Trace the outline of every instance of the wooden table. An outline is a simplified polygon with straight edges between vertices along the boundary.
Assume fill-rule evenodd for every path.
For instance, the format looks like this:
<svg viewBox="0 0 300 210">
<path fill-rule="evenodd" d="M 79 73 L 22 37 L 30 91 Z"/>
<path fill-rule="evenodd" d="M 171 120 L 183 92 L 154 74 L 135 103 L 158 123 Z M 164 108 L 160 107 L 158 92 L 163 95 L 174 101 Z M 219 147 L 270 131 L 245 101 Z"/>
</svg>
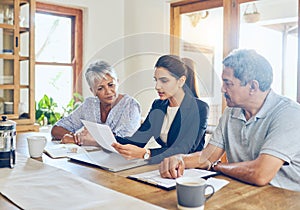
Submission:
<svg viewBox="0 0 300 210">
<path fill-rule="evenodd" d="M 176 204 L 176 190 L 166 191 L 159 188 L 128 179 L 126 176 L 151 170 L 156 169 L 158 165 L 144 166 L 116 173 L 109 172 L 101 169 L 68 161 L 66 158 L 58 159 L 52 159 L 44 154 L 39 160 L 47 164 L 61 168 L 90 181 L 128 195 L 130 195 L 145 201 L 162 207 L 168 209 L 177 209 Z M 230 183 L 216 193 L 205 205 L 205 210 L 226 209 L 257 209 L 286 210 L 291 209 L 300 210 L 300 192 L 296 192 L 282 189 L 270 186 L 258 187 L 249 185 L 233 179 L 223 176 L 216 177 L 231 181 Z M 26 136 L 36 134 L 38 133 L 25 133 L 17 135 L 17 152 L 28 155 Z M 0 198 L 0 209 L 20 209 L 13 204 L 1 195 Z M 41 133 L 44 135 L 48 136 L 50 141 L 50 134 Z"/>
</svg>

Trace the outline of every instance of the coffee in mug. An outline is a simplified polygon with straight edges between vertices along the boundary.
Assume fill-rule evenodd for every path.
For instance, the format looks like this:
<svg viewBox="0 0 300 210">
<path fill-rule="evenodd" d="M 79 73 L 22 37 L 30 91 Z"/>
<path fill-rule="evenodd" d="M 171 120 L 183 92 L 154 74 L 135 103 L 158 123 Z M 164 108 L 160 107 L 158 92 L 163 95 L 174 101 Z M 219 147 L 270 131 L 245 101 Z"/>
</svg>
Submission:
<svg viewBox="0 0 300 210">
<path fill-rule="evenodd" d="M 214 187 L 211 185 L 206 184 L 206 180 L 200 177 L 181 177 L 176 179 L 177 203 L 178 201 L 177 205 L 179 209 L 196 209 L 203 210 L 205 202 L 210 198 L 211 198 L 214 193 Z M 212 188 L 212 193 L 206 196 L 204 191 L 208 188 Z"/>
<path fill-rule="evenodd" d="M 47 143 L 47 138 L 44 136 L 29 136 L 28 138 L 27 136 L 28 147 L 29 153 L 31 158 L 37 158 L 41 157 L 45 147 Z"/>
</svg>

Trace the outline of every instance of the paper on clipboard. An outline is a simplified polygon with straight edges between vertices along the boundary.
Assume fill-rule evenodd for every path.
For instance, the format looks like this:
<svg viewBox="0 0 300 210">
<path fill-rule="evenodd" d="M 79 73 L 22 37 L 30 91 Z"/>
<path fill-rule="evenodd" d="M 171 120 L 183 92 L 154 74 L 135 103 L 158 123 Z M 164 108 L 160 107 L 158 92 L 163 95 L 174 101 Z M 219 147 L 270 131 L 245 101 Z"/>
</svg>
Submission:
<svg viewBox="0 0 300 210">
<path fill-rule="evenodd" d="M 160 176 L 159 170 L 155 170 L 151 171 L 138 174 L 128 176 L 128 178 L 139 181 L 156 186 L 166 190 L 170 190 L 175 189 L 176 185 L 176 181 L 175 179 L 163 178 Z M 219 172 L 216 172 L 199 169 L 186 169 L 183 176 L 196 177 L 208 178 L 219 174 Z"/>
<path fill-rule="evenodd" d="M 113 143 L 117 143 L 117 142 L 109 126 L 105 124 L 100 124 L 84 120 L 81 120 L 84 125 L 89 132 L 92 136 L 97 142 L 101 147 L 112 152 L 119 153 L 111 146 Z"/>
</svg>

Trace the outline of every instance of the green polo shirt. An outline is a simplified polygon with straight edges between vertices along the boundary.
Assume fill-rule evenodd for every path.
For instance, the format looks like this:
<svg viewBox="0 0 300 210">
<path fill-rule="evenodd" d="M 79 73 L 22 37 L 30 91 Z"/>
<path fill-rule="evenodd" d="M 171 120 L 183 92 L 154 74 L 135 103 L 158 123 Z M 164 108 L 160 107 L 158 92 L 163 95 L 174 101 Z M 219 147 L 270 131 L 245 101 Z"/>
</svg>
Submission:
<svg viewBox="0 0 300 210">
<path fill-rule="evenodd" d="M 300 191 L 300 108 L 299 104 L 285 97 L 278 95 L 271 90 L 266 99 L 262 107 L 258 113 L 247 121 L 241 108 L 226 108 L 212 137 L 209 142 L 210 143 L 225 150 L 229 162 L 240 162 L 254 160 L 261 154 L 268 154 L 281 159 L 286 162 L 285 163 L 270 183 L 275 186 L 293 190 Z"/>
</svg>

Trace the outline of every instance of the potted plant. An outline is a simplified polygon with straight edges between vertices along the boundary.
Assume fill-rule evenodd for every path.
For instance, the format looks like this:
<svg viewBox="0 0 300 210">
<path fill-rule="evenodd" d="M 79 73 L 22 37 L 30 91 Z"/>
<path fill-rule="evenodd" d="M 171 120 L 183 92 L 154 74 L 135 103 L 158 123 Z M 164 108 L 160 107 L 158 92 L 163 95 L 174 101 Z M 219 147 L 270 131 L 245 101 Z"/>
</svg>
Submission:
<svg viewBox="0 0 300 210">
<path fill-rule="evenodd" d="M 56 109 L 58 107 L 56 102 L 54 102 L 53 98 L 48 96 L 45 94 L 41 100 L 37 103 L 36 104 L 36 122 L 42 126 L 52 125 L 54 124 L 60 119 L 65 116 L 66 116 L 76 109 L 82 102 L 84 100 L 83 96 L 78 93 L 74 93 L 72 98 L 66 106 L 67 107 L 62 107 L 64 111 L 61 113 L 57 112 Z"/>
<path fill-rule="evenodd" d="M 54 110 L 57 108 L 57 103 L 53 101 L 53 97 L 49 97 L 45 94 L 42 98 L 36 105 L 36 120 L 40 125 L 44 126 L 48 125 L 52 125 L 60 119 L 61 119 L 62 115 Z"/>
<path fill-rule="evenodd" d="M 249 4 L 247 6 L 243 15 L 244 21 L 247 23 L 254 23 L 260 20 L 260 13 L 259 13 L 255 4 L 254 2 L 252 5 L 252 9 L 250 9 Z"/>
<path fill-rule="evenodd" d="M 67 116 L 68 115 L 73 111 L 78 108 L 78 106 L 82 103 L 84 99 L 83 96 L 78 93 L 74 93 L 73 96 L 73 97 L 69 102 L 66 107 L 62 107 L 64 111 L 63 116 Z"/>
</svg>

